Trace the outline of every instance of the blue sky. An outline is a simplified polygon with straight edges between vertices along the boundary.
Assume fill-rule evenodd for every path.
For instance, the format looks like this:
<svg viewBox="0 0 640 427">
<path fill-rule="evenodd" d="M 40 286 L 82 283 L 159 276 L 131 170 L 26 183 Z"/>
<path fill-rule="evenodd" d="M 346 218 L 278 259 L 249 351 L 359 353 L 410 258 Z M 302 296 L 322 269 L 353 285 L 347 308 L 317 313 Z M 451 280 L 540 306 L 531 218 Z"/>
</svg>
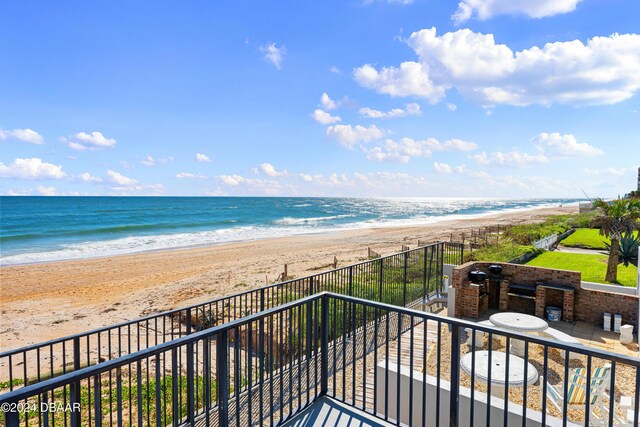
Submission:
<svg viewBox="0 0 640 427">
<path fill-rule="evenodd" d="M 541 0 L 537 2 L 505 0 L 373 0 L 248 2 L 236 1 L 133 2 L 3 2 L 1 6 L 0 51 L 4 59 L 0 69 L 0 194 L 91 195 L 248 195 L 475 197 L 582 197 L 582 189 L 592 196 L 613 196 L 634 189 L 640 158 L 640 20 L 640 2 L 633 0 Z"/>
</svg>

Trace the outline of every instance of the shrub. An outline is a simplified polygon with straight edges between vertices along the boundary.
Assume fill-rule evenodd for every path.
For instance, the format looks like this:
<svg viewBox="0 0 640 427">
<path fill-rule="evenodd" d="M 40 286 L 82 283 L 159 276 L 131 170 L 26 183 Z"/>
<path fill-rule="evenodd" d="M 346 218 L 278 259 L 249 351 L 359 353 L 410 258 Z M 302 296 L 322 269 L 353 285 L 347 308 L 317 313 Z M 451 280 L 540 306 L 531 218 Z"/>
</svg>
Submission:
<svg viewBox="0 0 640 427">
<path fill-rule="evenodd" d="M 539 253 L 544 252 L 532 246 L 523 245 L 519 245 L 512 242 L 502 242 L 497 244 L 485 246 L 471 252 L 465 252 L 465 262 L 472 261 L 506 262 L 518 257 L 527 253 Z"/>
</svg>

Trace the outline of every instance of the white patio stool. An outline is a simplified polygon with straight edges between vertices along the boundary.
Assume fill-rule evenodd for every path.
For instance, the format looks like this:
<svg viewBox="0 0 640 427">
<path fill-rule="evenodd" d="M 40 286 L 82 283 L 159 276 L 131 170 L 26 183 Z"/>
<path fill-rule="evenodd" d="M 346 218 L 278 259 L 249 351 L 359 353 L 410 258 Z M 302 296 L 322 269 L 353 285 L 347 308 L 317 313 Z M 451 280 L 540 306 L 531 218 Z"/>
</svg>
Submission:
<svg viewBox="0 0 640 427">
<path fill-rule="evenodd" d="M 475 342 L 476 348 L 484 348 L 483 340 L 484 342 L 485 332 L 483 331 L 475 329 L 475 333 L 476 337 L 475 338 Z M 472 345 L 472 328 L 465 328 L 467 335 L 467 339 L 466 343 L 470 346 Z M 478 321 L 478 325 L 485 326 L 495 326 L 491 321 L 487 320 L 479 322 Z"/>
<path fill-rule="evenodd" d="M 620 327 L 620 337 L 619 339 L 621 344 L 629 344 L 633 342 L 633 325 L 624 325 Z"/>
</svg>

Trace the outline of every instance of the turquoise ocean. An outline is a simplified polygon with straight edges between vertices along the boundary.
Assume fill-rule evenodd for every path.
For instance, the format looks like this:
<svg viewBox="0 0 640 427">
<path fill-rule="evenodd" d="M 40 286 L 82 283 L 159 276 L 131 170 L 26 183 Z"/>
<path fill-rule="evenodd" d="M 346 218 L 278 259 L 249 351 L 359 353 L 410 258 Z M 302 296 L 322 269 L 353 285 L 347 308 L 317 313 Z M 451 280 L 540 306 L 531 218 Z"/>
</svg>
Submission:
<svg viewBox="0 0 640 427">
<path fill-rule="evenodd" d="M 489 199 L 409 198 L 361 198 L 215 197 L 13 197 L 0 197 L 0 265 L 10 265 L 107 256 L 177 248 L 191 247 L 303 234 L 335 232 L 350 229 L 428 224 L 444 220 L 471 218 L 497 213 L 578 203 L 577 199 L 529 199 L 525 200 Z"/>
</svg>

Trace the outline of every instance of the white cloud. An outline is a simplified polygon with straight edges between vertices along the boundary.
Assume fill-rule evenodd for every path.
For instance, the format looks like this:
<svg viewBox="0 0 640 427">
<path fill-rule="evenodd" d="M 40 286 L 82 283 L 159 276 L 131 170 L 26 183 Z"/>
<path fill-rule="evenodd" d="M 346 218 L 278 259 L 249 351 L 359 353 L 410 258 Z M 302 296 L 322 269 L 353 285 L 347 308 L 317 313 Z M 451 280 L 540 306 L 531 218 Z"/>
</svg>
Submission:
<svg viewBox="0 0 640 427">
<path fill-rule="evenodd" d="M 457 109 L 457 105 L 452 103 L 448 103 L 447 102 L 446 107 L 449 111 L 456 111 Z"/>
<path fill-rule="evenodd" d="M 372 66 L 367 64 L 354 70 L 354 78 L 361 86 L 376 90 L 377 92 L 386 94 L 396 97 L 417 96 L 425 98 L 432 103 L 435 103 L 445 96 L 446 87 L 434 85 L 425 69 L 417 62 L 408 61 L 400 64 L 400 68 L 392 67 L 384 67 L 379 71 Z"/>
<path fill-rule="evenodd" d="M 272 195 L 277 194 L 281 194 L 282 190 L 289 187 L 284 185 L 279 181 L 275 179 L 264 179 L 246 178 L 240 175 L 234 175 L 221 175 L 217 177 L 224 185 L 238 189 L 236 190 L 247 194 L 268 194 Z"/>
<path fill-rule="evenodd" d="M 387 119 L 408 116 L 416 115 L 420 115 L 421 113 L 420 105 L 416 103 L 410 103 L 405 106 L 405 109 L 399 108 L 395 108 L 385 112 L 365 107 L 359 109 L 359 114 L 363 117 L 379 119 Z"/>
<path fill-rule="evenodd" d="M 278 171 L 272 164 L 268 163 L 264 163 L 260 165 L 260 170 L 267 175 L 271 177 L 287 176 L 289 172 L 285 171 Z"/>
<path fill-rule="evenodd" d="M 247 180 L 243 177 L 239 175 L 221 175 L 218 177 L 225 185 L 232 186 L 237 186 L 246 181 Z"/>
<path fill-rule="evenodd" d="M 343 72 L 336 66 L 331 66 L 329 71 L 332 73 L 336 74 L 340 74 Z"/>
<path fill-rule="evenodd" d="M 444 163 L 434 162 L 433 166 L 435 171 L 438 173 L 443 174 L 451 174 L 453 171 L 452 167 L 448 164 Z"/>
<path fill-rule="evenodd" d="M 524 153 L 518 150 L 514 150 L 509 152 L 495 151 L 489 154 L 483 152 L 479 154 L 471 155 L 470 158 L 476 161 L 479 165 L 486 166 L 492 166 L 515 167 L 535 165 L 549 162 L 548 157 L 543 153 L 532 154 Z"/>
<path fill-rule="evenodd" d="M 366 155 L 367 160 L 372 161 L 384 162 L 403 163 L 407 163 L 411 158 L 411 156 L 404 154 L 402 149 L 396 149 L 386 150 L 381 147 L 376 147 L 368 148 L 363 146 L 361 148 Z M 424 157 L 430 156 L 430 151 L 428 155 Z"/>
<path fill-rule="evenodd" d="M 428 138 L 424 140 L 415 140 L 411 138 L 404 137 L 397 141 L 389 139 L 385 140 L 382 144 L 371 148 L 365 147 L 360 147 L 366 155 L 368 160 L 375 161 L 384 161 L 406 163 L 412 158 L 421 157 L 427 158 L 431 157 L 433 151 L 440 152 L 465 151 L 471 151 L 478 148 L 477 144 L 458 139 L 452 139 L 442 142 L 434 138 Z"/>
<path fill-rule="evenodd" d="M 62 142 L 66 143 L 68 147 L 76 151 L 95 150 L 105 148 L 113 148 L 116 144 L 116 139 L 106 137 L 100 132 L 94 131 L 90 133 L 80 132 L 75 134 L 68 138 L 59 138 Z"/>
<path fill-rule="evenodd" d="M 77 176 L 77 180 L 87 183 L 99 183 L 103 182 L 103 179 L 99 177 L 93 176 L 89 173 L 85 172 Z"/>
<path fill-rule="evenodd" d="M 331 114 L 324 111 L 320 109 L 316 109 L 311 115 L 315 121 L 321 124 L 331 124 L 336 123 L 341 121 L 341 117 L 337 116 L 332 116 Z"/>
<path fill-rule="evenodd" d="M 140 194 L 151 195 L 160 195 L 164 193 L 165 189 L 164 185 L 157 183 L 159 184 L 141 185 L 119 185 L 111 187 L 110 186 L 110 190 L 120 195 Z"/>
<path fill-rule="evenodd" d="M 0 129 L 0 140 L 16 139 L 17 140 L 34 144 L 44 144 L 44 138 L 37 132 L 31 129 L 22 129 L 4 130 Z"/>
<path fill-rule="evenodd" d="M 286 52 L 285 46 L 277 47 L 275 43 L 272 43 L 267 45 L 260 47 L 260 51 L 264 54 L 264 58 L 268 61 L 272 63 L 276 68 L 281 69 L 282 65 L 283 57 Z"/>
<path fill-rule="evenodd" d="M 588 176 L 604 176 L 608 175 L 613 176 L 623 176 L 627 172 L 627 168 L 620 168 L 609 167 L 601 169 L 596 169 L 584 168 L 583 173 Z"/>
<path fill-rule="evenodd" d="M 640 34 L 616 34 L 606 37 L 595 37 L 584 43 L 579 40 L 549 43 L 515 52 L 505 44 L 496 44 L 493 34 L 474 33 L 467 28 L 437 36 L 436 27 L 415 32 L 407 39 L 407 44 L 416 52 L 419 62 L 402 62 L 399 67 L 384 67 L 379 70 L 368 64 L 356 69 L 354 73 L 355 80 L 362 86 L 394 96 L 417 96 L 436 102 L 444 97 L 447 90 L 452 88 L 487 107 L 500 104 L 521 106 L 533 104 L 549 105 L 555 103 L 579 105 L 613 104 L 632 97 L 640 88 Z"/>
<path fill-rule="evenodd" d="M 337 101 L 332 100 L 326 92 L 324 92 L 321 96 L 320 101 L 320 105 L 326 110 L 333 110 L 339 107 L 339 102 Z"/>
<path fill-rule="evenodd" d="M 299 173 L 298 175 L 302 181 L 307 182 L 312 182 L 314 178 L 311 175 L 303 173 Z"/>
<path fill-rule="evenodd" d="M 470 142 L 455 138 L 447 140 L 441 143 L 437 139 L 433 138 L 428 138 L 425 142 L 429 148 L 435 151 L 442 152 L 461 151 L 465 152 L 468 151 L 472 151 L 478 148 L 478 146 L 476 143 Z"/>
<path fill-rule="evenodd" d="M 579 143 L 573 135 L 571 134 L 560 135 L 559 133 L 552 133 L 548 134 L 543 132 L 533 138 L 538 147 L 551 155 L 562 157 L 587 156 L 595 156 L 604 154 L 603 151 L 587 143 Z"/>
<path fill-rule="evenodd" d="M 200 163 L 211 163 L 211 162 L 210 158 L 206 155 L 201 153 L 197 153 L 195 156 L 195 160 Z"/>
<path fill-rule="evenodd" d="M 486 179 L 491 177 L 491 175 L 485 171 L 469 170 L 466 173 L 467 176 L 474 178 Z"/>
<path fill-rule="evenodd" d="M 39 158 L 29 158 L 25 159 L 21 158 L 16 158 L 11 164 L 6 165 L 0 161 L 0 177 L 20 179 L 31 180 L 61 179 L 66 177 L 66 173 L 62 171 L 62 167 L 59 165 L 55 165 L 44 162 Z"/>
<path fill-rule="evenodd" d="M 129 187 L 137 185 L 137 180 L 127 177 L 117 172 L 112 170 L 108 170 L 107 173 L 112 183 L 116 184 L 122 187 Z"/>
<path fill-rule="evenodd" d="M 577 5 L 581 0 L 477 0 L 462 0 L 458 5 L 458 9 L 452 17 L 455 23 L 459 24 L 471 18 L 475 18 L 481 20 L 485 20 L 498 15 L 517 15 L 521 14 L 534 18 L 542 18 L 571 12 L 575 10 Z"/>
<path fill-rule="evenodd" d="M 184 173 L 180 173 L 176 174 L 176 178 L 179 179 L 204 179 L 208 178 L 204 175 L 200 174 L 196 174 L 183 172 Z"/>
<path fill-rule="evenodd" d="M 139 162 L 145 166 L 150 166 L 148 167 L 155 166 L 156 162 L 154 158 L 152 156 L 148 155 L 144 159 Z"/>
<path fill-rule="evenodd" d="M 53 196 L 57 195 L 57 191 L 55 187 L 51 186 L 43 186 L 41 185 L 37 187 L 37 189 L 38 193 L 45 196 Z"/>
<path fill-rule="evenodd" d="M 358 143 L 362 142 L 366 143 L 372 141 L 380 139 L 385 136 L 386 132 L 374 125 L 367 127 L 359 125 L 354 126 L 348 125 L 334 125 L 327 127 L 326 132 L 327 136 L 338 141 L 339 144 L 347 148 L 352 149 Z"/>
</svg>

